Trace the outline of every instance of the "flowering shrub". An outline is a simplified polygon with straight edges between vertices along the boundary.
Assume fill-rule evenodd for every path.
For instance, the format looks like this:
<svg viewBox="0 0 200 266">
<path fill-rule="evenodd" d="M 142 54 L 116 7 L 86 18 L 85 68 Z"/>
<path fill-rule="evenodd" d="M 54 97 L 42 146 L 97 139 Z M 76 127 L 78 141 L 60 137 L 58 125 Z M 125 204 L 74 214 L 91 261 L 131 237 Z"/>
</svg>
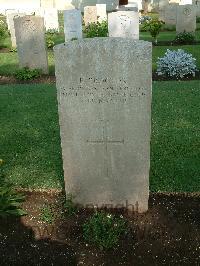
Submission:
<svg viewBox="0 0 200 266">
<path fill-rule="evenodd" d="M 180 49 L 176 50 L 178 51 L 174 51 L 167 49 L 167 52 L 166 52 L 164 57 L 160 58 L 158 58 L 157 65 L 157 74 L 166 76 L 179 78 L 183 78 L 184 76 L 191 75 L 195 76 L 195 71 L 197 70 L 196 65 L 196 59 L 192 57 L 192 54 L 186 53 L 184 50 Z"/>
<path fill-rule="evenodd" d="M 149 16 L 141 16 L 139 19 L 139 24 L 142 24 L 148 21 L 149 21 L 153 19 Z"/>
<path fill-rule="evenodd" d="M 144 29 L 150 32 L 151 35 L 154 39 L 156 44 L 157 42 L 157 38 L 162 28 L 163 24 L 164 24 L 166 23 L 162 21 L 155 18 L 154 19 L 148 20 L 146 20 L 143 26 Z"/>
</svg>

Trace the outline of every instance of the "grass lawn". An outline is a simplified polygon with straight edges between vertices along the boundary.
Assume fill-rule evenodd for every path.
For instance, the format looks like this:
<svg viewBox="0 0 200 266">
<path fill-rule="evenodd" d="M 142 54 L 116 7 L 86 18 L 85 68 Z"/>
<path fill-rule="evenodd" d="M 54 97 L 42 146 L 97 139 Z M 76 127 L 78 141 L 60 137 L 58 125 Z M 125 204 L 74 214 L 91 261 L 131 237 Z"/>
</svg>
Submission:
<svg viewBox="0 0 200 266">
<path fill-rule="evenodd" d="M 7 53 L 0 53 L 0 75 L 10 76 L 14 75 L 14 74 L 19 67 L 18 66 L 18 57 L 16 52 L 11 52 Z M 55 70 L 54 63 L 54 56 L 53 51 L 49 51 L 48 54 L 49 72 L 52 75 L 54 75 Z"/>
<path fill-rule="evenodd" d="M 0 118 L 1 122 L 0 133 L 0 157 L 6 161 L 4 168 L 5 174 L 16 186 L 27 187 L 35 187 L 46 188 L 50 187 L 59 188 L 63 187 L 63 178 L 61 153 L 57 109 L 56 94 L 55 86 L 46 84 L 38 84 L 36 85 L 8 85 L 0 86 Z M 199 160 L 200 154 L 200 144 L 199 140 L 200 126 L 199 112 L 200 92 L 200 86 L 199 81 L 181 82 L 153 82 L 152 124 L 151 157 L 150 186 L 151 191 L 200 191 L 200 164 Z"/>
</svg>

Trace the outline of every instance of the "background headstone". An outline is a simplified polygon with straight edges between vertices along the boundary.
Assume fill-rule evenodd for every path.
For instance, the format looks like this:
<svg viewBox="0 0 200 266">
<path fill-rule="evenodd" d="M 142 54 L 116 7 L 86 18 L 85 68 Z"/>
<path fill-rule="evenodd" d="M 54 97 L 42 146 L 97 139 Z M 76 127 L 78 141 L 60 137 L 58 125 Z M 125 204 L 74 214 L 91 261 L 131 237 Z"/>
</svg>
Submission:
<svg viewBox="0 0 200 266">
<path fill-rule="evenodd" d="M 41 8 L 36 11 L 36 15 L 44 18 L 44 24 L 46 31 L 51 30 L 59 31 L 58 13 L 58 10 L 55 8 Z"/>
<path fill-rule="evenodd" d="M 160 15 L 160 19 L 164 21 L 167 25 L 176 25 L 177 19 L 177 12 L 178 4 L 174 3 L 166 5 L 164 9 Z"/>
<path fill-rule="evenodd" d="M 15 31 L 14 22 L 14 18 L 21 17 L 25 16 L 27 14 L 23 13 L 9 13 L 7 16 L 8 21 L 9 25 L 10 35 L 11 33 L 11 39 L 12 47 L 15 48 L 16 48 L 16 40 Z"/>
<path fill-rule="evenodd" d="M 40 17 L 34 16 L 26 16 L 20 17 L 14 19 L 15 30 L 17 45 L 17 49 L 20 67 L 27 67 L 31 69 L 41 69 L 44 73 L 48 73 L 48 63 L 46 45 L 45 40 L 44 19 Z"/>
<path fill-rule="evenodd" d="M 192 5 L 193 3 L 193 1 L 191 0 L 181 0 L 179 4 L 180 5 L 188 5 L 186 4 Z"/>
<path fill-rule="evenodd" d="M 117 10 L 120 11 L 134 11 L 138 12 L 138 3 L 136 2 L 133 3 L 132 1 L 132 3 L 127 5 L 121 6 L 119 6 Z"/>
<path fill-rule="evenodd" d="M 96 5 L 97 11 L 97 18 L 99 22 L 106 21 L 107 21 L 107 15 L 106 8 L 106 4 L 98 4 Z"/>
<path fill-rule="evenodd" d="M 187 32 L 195 32 L 196 28 L 196 10 L 195 6 L 191 5 L 179 5 L 177 9 L 177 15 L 176 32 L 178 33 L 186 31 Z"/>
<path fill-rule="evenodd" d="M 72 39 L 73 38 L 81 39 L 82 37 L 82 18 L 81 11 L 76 9 L 71 9 L 73 10 L 68 10 L 64 11 L 64 25 L 65 41 L 68 41 Z"/>
<path fill-rule="evenodd" d="M 195 5 L 196 9 L 196 16 L 199 17 L 200 17 L 200 0 L 198 0 L 196 1 L 194 2 L 196 3 L 192 3 Z"/>
<path fill-rule="evenodd" d="M 45 9 L 48 8 L 54 8 L 54 2 L 56 1 L 52 0 L 40 0 L 40 7 Z"/>
<path fill-rule="evenodd" d="M 59 31 L 58 14 L 58 10 L 55 8 L 45 8 L 44 13 L 44 24 L 47 32 L 49 30 L 54 30 Z"/>
<path fill-rule="evenodd" d="M 142 212 L 148 209 L 150 155 L 151 104 L 152 60 L 151 43 L 120 38 L 95 38 L 69 42 L 54 47 L 55 59 L 60 126 L 66 193 L 74 195 L 74 202 L 85 205 L 90 204 L 101 207 L 105 204 L 112 204 L 113 208 L 120 205 L 126 207 L 126 203 L 138 207 L 138 211 Z"/>
<path fill-rule="evenodd" d="M 117 12 L 113 12 L 108 14 L 108 27 L 109 37 L 117 37 L 128 38 L 139 39 L 139 13 L 134 11 L 119 11 Z"/>
<path fill-rule="evenodd" d="M 6 21 L 8 28 L 9 31 L 10 29 L 10 21 L 8 16 L 10 15 L 8 14 L 16 14 L 20 12 L 16 9 L 8 9 L 5 11 L 6 17 Z"/>
<path fill-rule="evenodd" d="M 97 7 L 95 6 L 86 6 L 84 9 L 84 21 L 86 26 L 91 23 L 96 23 L 97 21 Z"/>
</svg>

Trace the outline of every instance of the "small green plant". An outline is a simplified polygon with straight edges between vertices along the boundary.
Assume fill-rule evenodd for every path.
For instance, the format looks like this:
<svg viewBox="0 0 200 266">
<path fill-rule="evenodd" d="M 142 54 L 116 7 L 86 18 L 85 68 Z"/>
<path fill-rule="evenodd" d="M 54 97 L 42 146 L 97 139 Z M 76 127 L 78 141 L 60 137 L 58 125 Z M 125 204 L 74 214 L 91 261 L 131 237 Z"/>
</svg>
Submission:
<svg viewBox="0 0 200 266">
<path fill-rule="evenodd" d="M 157 38 L 162 28 L 162 27 L 165 23 L 162 21 L 156 18 L 155 18 L 151 20 L 148 20 L 144 23 L 143 28 L 148 31 L 149 31 L 151 35 L 154 39 L 155 43 L 157 43 Z"/>
<path fill-rule="evenodd" d="M 12 184 L 6 181 L 2 171 L 3 160 L 0 160 L 0 169 L 1 167 L 0 174 L 0 217 L 4 217 L 12 215 L 13 216 L 20 216 L 28 214 L 23 210 L 22 211 L 21 204 L 25 198 L 22 194 L 15 191 Z"/>
<path fill-rule="evenodd" d="M 85 240 L 96 245 L 101 249 L 109 249 L 115 247 L 118 243 L 121 236 L 126 230 L 126 224 L 124 219 L 119 217 L 115 217 L 115 216 L 111 214 L 107 214 L 104 212 L 95 212 L 97 213 L 93 214 L 83 226 L 83 235 Z"/>
<path fill-rule="evenodd" d="M 4 41 L 8 34 L 7 27 L 5 23 L 1 20 L 0 21 L 0 48 L 2 46 L 2 42 Z"/>
<path fill-rule="evenodd" d="M 17 48 L 12 48 L 14 47 L 10 48 L 9 52 L 14 53 L 18 52 L 17 51 Z"/>
<path fill-rule="evenodd" d="M 91 23 L 87 26 L 85 26 L 84 30 L 84 34 L 85 33 L 87 38 L 102 37 L 107 37 L 108 35 L 108 25 L 107 21 L 102 21 L 101 23 L 99 22 L 95 23 Z"/>
<path fill-rule="evenodd" d="M 200 23 L 200 17 L 197 17 L 196 19 L 196 23 Z"/>
<path fill-rule="evenodd" d="M 52 49 L 54 47 L 55 43 L 53 39 L 53 35 L 55 34 L 47 33 L 46 34 L 46 45 L 48 49 Z"/>
<path fill-rule="evenodd" d="M 195 37 L 194 33 L 186 32 L 184 30 L 184 32 L 177 34 L 173 42 L 177 44 L 191 44 L 195 41 Z"/>
<path fill-rule="evenodd" d="M 45 205 L 45 206 L 41 208 L 40 219 L 42 221 L 46 223 L 51 224 L 55 221 L 55 213 L 53 209 L 53 206 L 51 205 Z"/>
<path fill-rule="evenodd" d="M 72 216 L 76 214 L 78 210 L 77 206 L 75 205 L 73 201 L 73 197 L 72 195 L 68 195 L 67 198 L 64 199 L 63 206 L 63 214 L 66 216 Z"/>
<path fill-rule="evenodd" d="M 37 69 L 30 69 L 27 67 L 20 69 L 16 71 L 15 75 L 16 79 L 21 80 L 31 80 L 37 78 L 41 76 L 41 70 Z"/>
</svg>

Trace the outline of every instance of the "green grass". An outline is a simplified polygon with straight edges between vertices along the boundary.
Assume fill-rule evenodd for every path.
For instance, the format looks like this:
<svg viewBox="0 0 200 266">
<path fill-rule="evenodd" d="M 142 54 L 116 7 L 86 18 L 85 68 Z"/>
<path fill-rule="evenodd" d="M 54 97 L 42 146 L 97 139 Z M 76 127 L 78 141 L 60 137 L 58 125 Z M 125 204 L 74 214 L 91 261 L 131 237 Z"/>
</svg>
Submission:
<svg viewBox="0 0 200 266">
<path fill-rule="evenodd" d="M 158 36 L 158 41 L 172 41 L 174 40 L 176 36 L 176 32 L 174 31 L 162 31 Z M 140 38 L 141 40 L 150 41 L 154 41 L 149 32 L 140 32 Z M 200 31 L 196 31 L 195 35 L 196 39 L 196 40 L 200 41 Z"/>
<path fill-rule="evenodd" d="M 152 127 L 151 156 L 151 162 L 150 187 L 151 191 L 200 191 L 200 144 L 199 140 L 200 132 L 200 117 L 199 113 L 200 91 L 200 85 L 199 81 L 179 82 L 153 82 Z"/>
<path fill-rule="evenodd" d="M 0 86 L 0 144 L 0 156 L 4 159 L 6 163 L 4 166 L 6 175 L 15 185 L 25 187 L 62 187 L 63 178 L 61 160 L 61 154 L 58 123 L 57 106 L 55 91 L 55 87 L 47 84 L 45 85 L 16 85 Z"/>
<path fill-rule="evenodd" d="M 61 153 L 57 109 L 56 92 L 54 85 L 42 84 L 35 85 L 4 85 L 0 86 L 0 144 L 0 158 L 5 160 L 4 170 L 7 177 L 17 186 L 36 188 L 34 187 L 46 188 L 50 187 L 61 188 L 63 185 L 63 178 Z M 200 165 L 199 161 L 200 153 L 200 144 L 199 140 L 200 126 L 199 116 L 200 86 L 199 81 L 182 82 L 172 81 L 168 82 L 153 82 L 152 120 L 151 161 L 150 184 L 151 191 L 200 191 Z"/>
<path fill-rule="evenodd" d="M 18 70 L 18 57 L 16 52 L 10 52 L 8 53 L 0 53 L 0 75 L 11 76 L 15 74 L 16 70 Z M 49 71 L 50 74 L 53 75 L 55 71 L 54 60 L 54 56 L 53 51 L 49 51 L 48 53 Z"/>
</svg>

